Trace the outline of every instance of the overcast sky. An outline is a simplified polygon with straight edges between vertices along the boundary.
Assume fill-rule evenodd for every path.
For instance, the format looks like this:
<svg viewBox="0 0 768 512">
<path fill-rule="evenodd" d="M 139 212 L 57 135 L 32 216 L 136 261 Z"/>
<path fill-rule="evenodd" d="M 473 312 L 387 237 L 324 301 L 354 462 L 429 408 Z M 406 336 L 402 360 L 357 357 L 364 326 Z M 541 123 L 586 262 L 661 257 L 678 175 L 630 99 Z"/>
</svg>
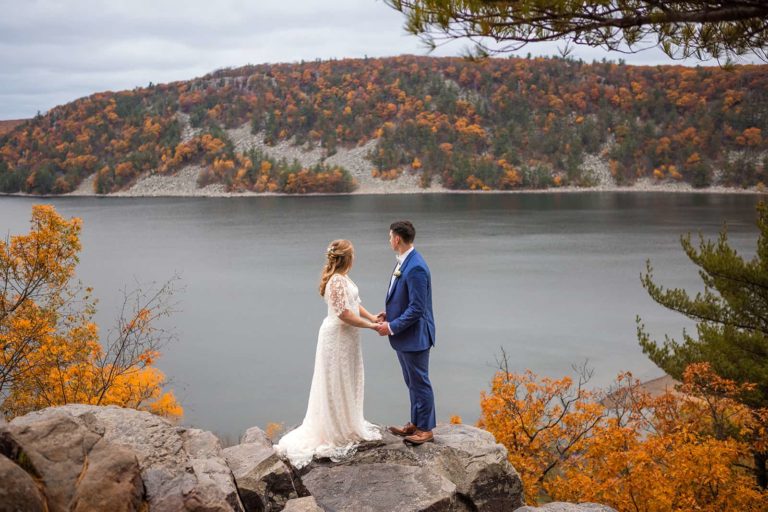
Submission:
<svg viewBox="0 0 768 512">
<path fill-rule="evenodd" d="M 99 91 L 128 89 L 149 84 L 189 79 L 223 67 L 236 67 L 248 64 L 368 56 L 372 57 L 427 53 L 420 41 L 403 30 L 403 16 L 378 0 L 102 0 L 0 0 L 0 81 L 0 119 L 27 118 L 56 106 Z M 645 64 L 670 63 L 669 59 L 658 50 L 632 55 L 610 54 L 598 49 L 578 48 L 574 55 L 585 60 L 624 58 L 628 63 Z M 519 54 L 552 55 L 557 53 L 557 44 L 528 47 Z M 437 49 L 432 55 L 460 55 L 466 43 L 453 44 Z"/>
</svg>

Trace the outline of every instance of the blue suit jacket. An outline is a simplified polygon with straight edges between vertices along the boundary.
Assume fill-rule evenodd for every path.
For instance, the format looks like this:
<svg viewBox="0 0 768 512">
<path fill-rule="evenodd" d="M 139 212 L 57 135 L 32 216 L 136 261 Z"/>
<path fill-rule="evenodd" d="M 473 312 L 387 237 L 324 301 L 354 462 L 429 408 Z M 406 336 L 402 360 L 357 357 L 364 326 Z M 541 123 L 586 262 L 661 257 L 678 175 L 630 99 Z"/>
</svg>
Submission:
<svg viewBox="0 0 768 512">
<path fill-rule="evenodd" d="M 391 347 L 398 351 L 405 352 L 412 352 L 425 350 L 435 345 L 435 327 L 432 306 L 432 296 L 431 275 L 428 267 L 422 256 L 414 249 L 404 261 L 400 269 L 401 275 L 396 279 L 386 298 L 386 313 L 390 328 L 394 334 L 389 336 Z"/>
</svg>

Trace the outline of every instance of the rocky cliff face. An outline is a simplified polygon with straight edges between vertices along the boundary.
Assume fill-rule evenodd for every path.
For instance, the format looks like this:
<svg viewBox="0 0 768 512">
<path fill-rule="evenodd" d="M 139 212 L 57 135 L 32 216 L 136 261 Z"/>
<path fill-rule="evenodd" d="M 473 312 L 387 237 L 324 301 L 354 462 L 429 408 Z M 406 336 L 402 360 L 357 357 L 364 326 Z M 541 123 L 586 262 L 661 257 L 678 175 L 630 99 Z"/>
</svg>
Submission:
<svg viewBox="0 0 768 512">
<path fill-rule="evenodd" d="M 514 468 L 508 463 L 506 450 L 489 433 L 467 425 L 443 425 L 435 430 L 435 443 L 411 448 L 387 433 L 382 440 L 363 444 L 354 455 L 343 461 L 316 460 L 299 473 L 276 455 L 267 436 L 256 427 L 247 431 L 238 445 L 223 449 L 213 433 L 177 426 L 149 413 L 115 407 L 68 405 L 31 413 L 7 423 L 0 421 L 0 511 L 279 511 L 296 512 L 343 511 L 515 511 L 523 505 L 522 484 Z M 554 504 L 547 505 L 542 511 L 563 512 L 609 512 L 613 509 L 593 504 Z M 527 506 L 522 511 L 538 510 Z"/>
</svg>

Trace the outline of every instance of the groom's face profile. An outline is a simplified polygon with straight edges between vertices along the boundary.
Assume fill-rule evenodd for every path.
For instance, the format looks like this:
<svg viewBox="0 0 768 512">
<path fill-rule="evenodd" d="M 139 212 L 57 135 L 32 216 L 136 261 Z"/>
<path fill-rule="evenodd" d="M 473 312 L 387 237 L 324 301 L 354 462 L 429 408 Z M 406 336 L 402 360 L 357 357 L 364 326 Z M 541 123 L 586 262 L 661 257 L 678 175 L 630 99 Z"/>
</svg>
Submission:
<svg viewBox="0 0 768 512">
<path fill-rule="evenodd" d="M 389 233 L 389 242 L 391 247 L 393 251 L 396 251 L 399 243 L 400 242 L 400 238 L 399 236 L 395 234 L 390 230 Z"/>
</svg>

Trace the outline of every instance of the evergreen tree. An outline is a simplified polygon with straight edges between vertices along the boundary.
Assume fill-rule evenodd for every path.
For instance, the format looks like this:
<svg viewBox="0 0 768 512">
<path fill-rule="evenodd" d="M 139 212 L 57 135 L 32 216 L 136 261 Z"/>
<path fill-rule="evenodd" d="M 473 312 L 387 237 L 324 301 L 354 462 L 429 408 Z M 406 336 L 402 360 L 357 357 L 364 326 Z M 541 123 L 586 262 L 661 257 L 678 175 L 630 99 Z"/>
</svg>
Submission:
<svg viewBox="0 0 768 512">
<path fill-rule="evenodd" d="M 655 282 L 650 261 L 641 279 L 644 287 L 656 302 L 673 311 L 679 312 L 696 322 L 696 336 L 683 332 L 683 341 L 679 342 L 667 336 L 662 344 L 652 340 L 638 317 L 638 338 L 644 353 L 657 365 L 674 378 L 681 380 L 686 367 L 691 363 L 708 362 L 719 376 L 740 383 L 751 383 L 755 385 L 754 390 L 739 397 L 742 402 L 756 411 L 768 407 L 768 207 L 764 202 L 757 206 L 759 235 L 756 256 L 748 261 L 730 247 L 725 226 L 716 241 L 700 238 L 698 249 L 692 243 L 690 234 L 681 237 L 681 244 L 686 254 L 697 267 L 704 284 L 704 291 L 692 296 L 684 289 L 663 287 Z M 755 452 L 754 457 L 758 482 L 764 489 L 768 484 L 766 468 L 767 452 Z"/>
</svg>

